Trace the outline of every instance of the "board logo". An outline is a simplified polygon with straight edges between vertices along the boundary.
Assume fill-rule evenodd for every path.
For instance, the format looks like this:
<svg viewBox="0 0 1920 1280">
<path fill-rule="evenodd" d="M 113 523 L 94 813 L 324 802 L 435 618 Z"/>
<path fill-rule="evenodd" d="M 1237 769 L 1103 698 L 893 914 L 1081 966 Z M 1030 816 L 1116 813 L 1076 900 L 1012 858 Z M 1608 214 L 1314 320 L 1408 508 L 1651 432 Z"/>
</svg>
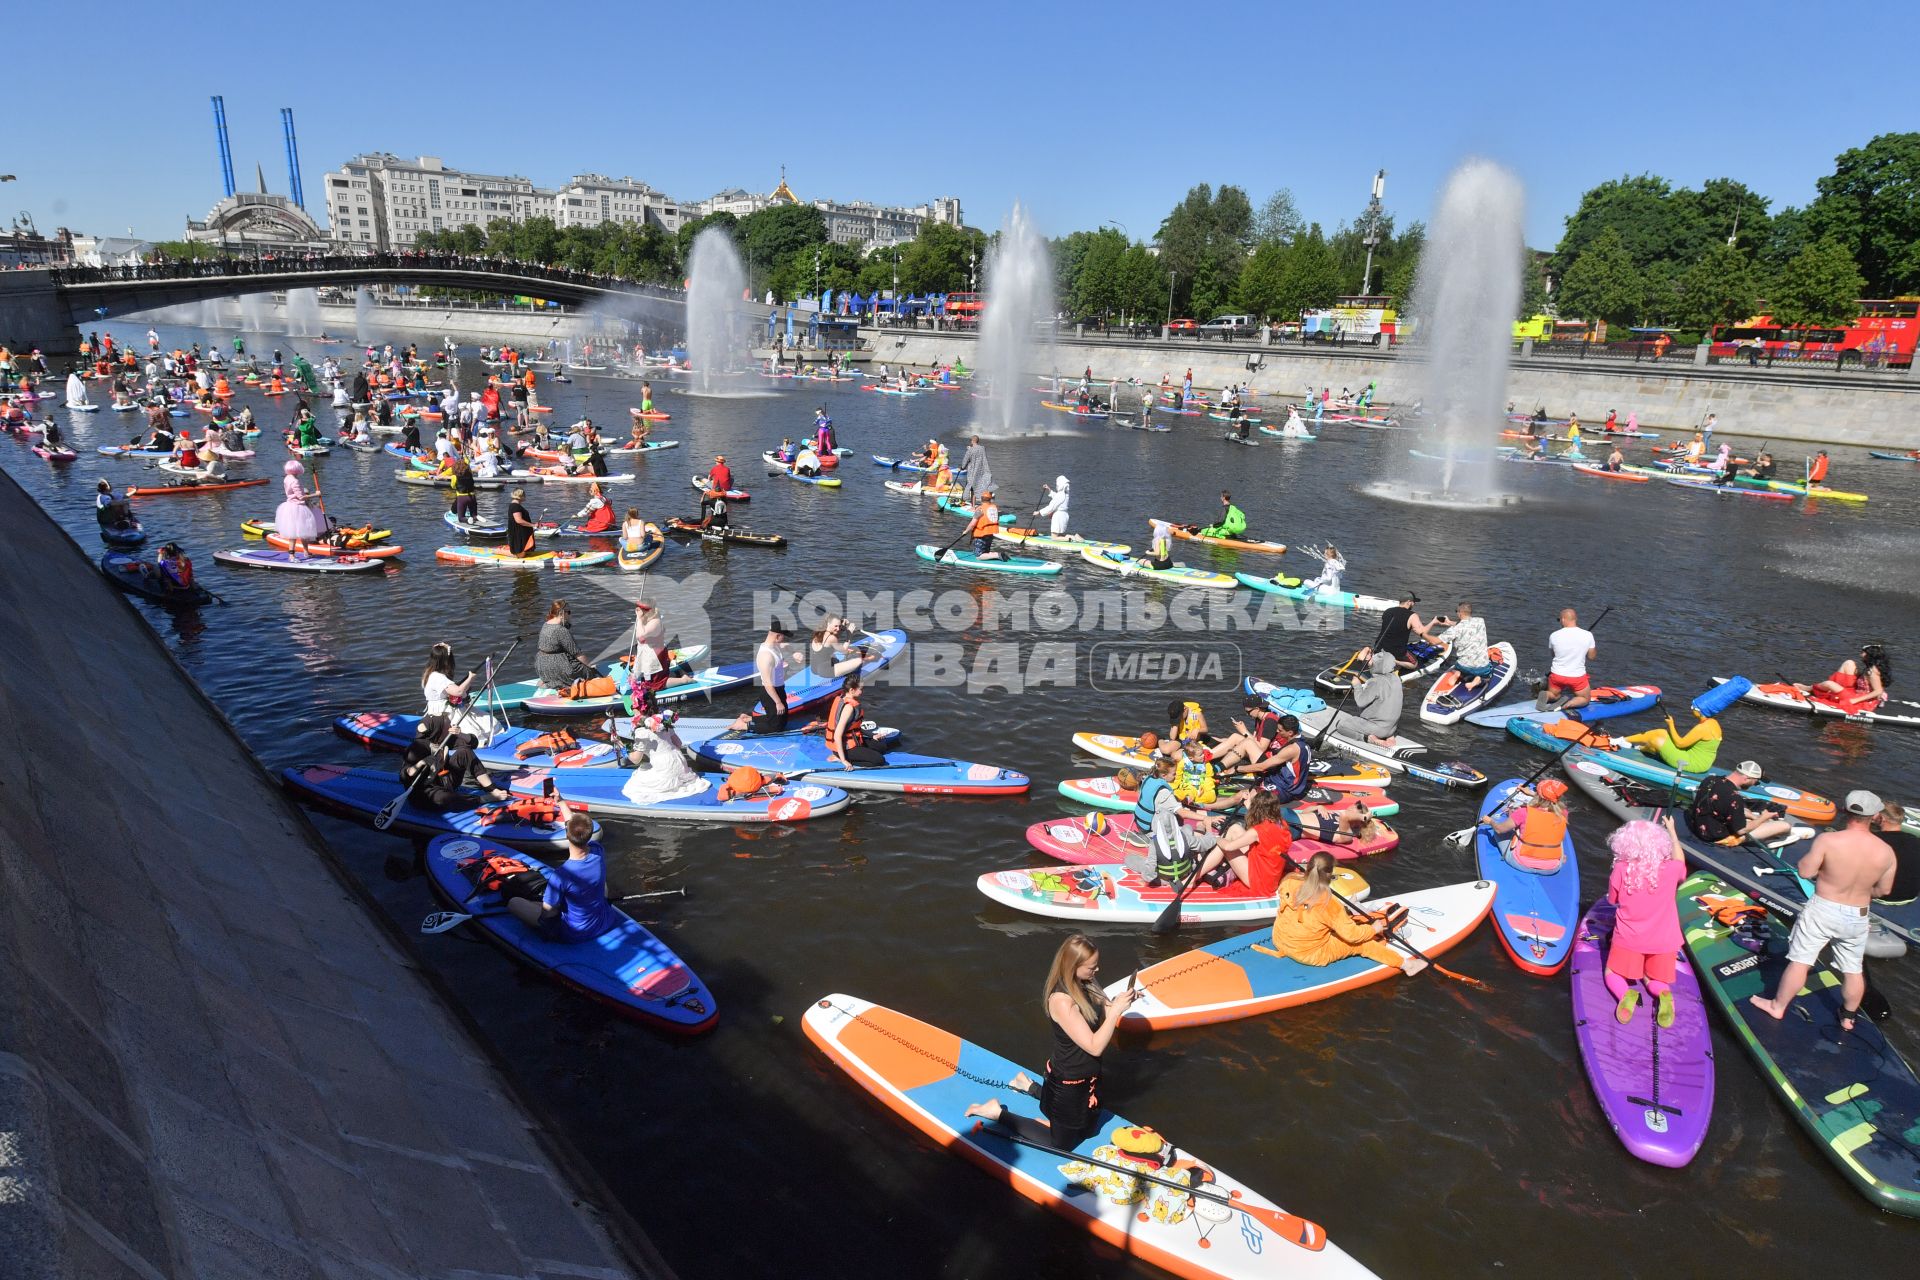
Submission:
<svg viewBox="0 0 1920 1280">
<path fill-rule="evenodd" d="M 724 757 L 738 754 L 746 749 L 747 744 L 730 741 L 710 743 L 709 749 L 714 756 Z"/>
<path fill-rule="evenodd" d="M 478 842 L 471 840 L 456 840 L 443 845 L 440 850 L 440 857 L 450 861 L 457 862 L 480 855 L 483 849 Z"/>
<path fill-rule="evenodd" d="M 1759 962 L 1759 955 L 1750 955 L 1715 967 L 1714 973 L 1723 980 L 1730 978 L 1739 973 L 1756 966 Z"/>
</svg>

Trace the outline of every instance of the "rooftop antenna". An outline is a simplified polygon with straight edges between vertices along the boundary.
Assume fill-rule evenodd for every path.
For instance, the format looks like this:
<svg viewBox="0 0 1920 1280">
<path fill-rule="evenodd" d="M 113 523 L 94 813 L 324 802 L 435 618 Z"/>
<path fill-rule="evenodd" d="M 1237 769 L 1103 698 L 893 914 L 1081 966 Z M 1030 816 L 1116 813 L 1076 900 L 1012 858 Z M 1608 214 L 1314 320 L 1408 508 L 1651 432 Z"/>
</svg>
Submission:
<svg viewBox="0 0 1920 1280">
<path fill-rule="evenodd" d="M 1360 295 L 1370 296 L 1371 272 L 1375 247 L 1380 243 L 1379 228 L 1385 179 L 1388 172 L 1384 169 L 1379 169 L 1373 179 L 1370 200 L 1363 215 L 1367 232 L 1362 242 L 1368 247 Z"/>
</svg>

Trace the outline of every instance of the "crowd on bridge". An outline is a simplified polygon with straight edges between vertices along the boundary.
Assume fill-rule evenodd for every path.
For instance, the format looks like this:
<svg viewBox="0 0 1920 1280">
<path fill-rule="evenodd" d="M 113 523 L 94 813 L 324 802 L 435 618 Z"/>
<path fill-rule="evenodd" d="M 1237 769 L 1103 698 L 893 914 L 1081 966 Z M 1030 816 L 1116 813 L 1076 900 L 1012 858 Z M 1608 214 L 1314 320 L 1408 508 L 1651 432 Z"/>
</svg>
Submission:
<svg viewBox="0 0 1920 1280">
<path fill-rule="evenodd" d="M 265 251 L 197 259 L 175 258 L 157 254 L 142 263 L 94 267 L 75 265 L 57 267 L 50 273 L 56 284 L 77 284 L 217 278 L 248 275 L 273 276 L 319 272 L 364 272 L 370 269 L 466 271 L 681 299 L 684 290 L 607 275 L 492 256 L 403 249 L 397 252 L 335 253 L 304 251 Z"/>
</svg>

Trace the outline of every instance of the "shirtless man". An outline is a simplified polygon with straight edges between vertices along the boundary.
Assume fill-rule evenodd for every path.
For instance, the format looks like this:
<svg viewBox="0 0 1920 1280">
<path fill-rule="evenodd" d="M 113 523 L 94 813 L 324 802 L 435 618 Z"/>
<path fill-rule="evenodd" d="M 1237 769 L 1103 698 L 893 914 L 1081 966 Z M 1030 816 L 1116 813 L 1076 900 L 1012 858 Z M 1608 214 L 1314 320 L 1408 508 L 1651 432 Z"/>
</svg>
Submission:
<svg viewBox="0 0 1920 1280">
<path fill-rule="evenodd" d="M 1870 829 L 1873 820 L 1885 808 L 1877 795 L 1857 789 L 1845 796 L 1846 826 L 1818 836 L 1798 865 L 1798 874 L 1815 882 L 1815 893 L 1794 923 L 1788 951 L 1789 961 L 1773 999 L 1751 996 L 1751 1002 L 1777 1019 L 1782 1018 L 1802 988 L 1823 947 L 1832 944 L 1835 968 L 1841 973 L 1843 1005 L 1839 1023 L 1843 1031 L 1851 1031 L 1865 993 L 1863 958 L 1871 900 L 1891 890 L 1897 865 L 1893 849 Z"/>
</svg>

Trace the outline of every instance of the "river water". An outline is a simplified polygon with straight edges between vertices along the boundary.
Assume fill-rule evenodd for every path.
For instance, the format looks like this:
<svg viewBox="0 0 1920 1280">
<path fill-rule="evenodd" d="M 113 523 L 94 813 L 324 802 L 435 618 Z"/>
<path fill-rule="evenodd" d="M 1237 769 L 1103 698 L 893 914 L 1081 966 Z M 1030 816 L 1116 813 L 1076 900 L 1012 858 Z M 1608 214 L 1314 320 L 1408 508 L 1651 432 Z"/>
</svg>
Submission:
<svg viewBox="0 0 1920 1280">
<path fill-rule="evenodd" d="M 885 1113 L 810 1047 L 798 1019 L 818 996 L 845 991 L 903 1009 L 1037 1068 L 1046 1052 L 1037 988 L 1065 926 L 986 905 L 972 881 L 987 870 L 1045 863 L 1021 836 L 1029 823 L 1070 810 L 1053 792 L 1059 779 L 1109 771 L 1071 753 L 1071 732 L 1164 727 L 1165 689 L 1091 684 L 1085 651 L 1100 640 L 1151 639 L 1178 653 L 1223 641 L 1229 664 L 1202 702 L 1222 726 L 1238 701 L 1216 689 L 1244 673 L 1299 682 L 1373 637 L 1373 619 L 1323 612 L 1256 631 L 933 631 L 965 663 L 986 643 L 1073 643 L 1082 656 L 1071 682 L 1013 692 L 959 688 L 929 672 L 871 695 L 872 715 L 906 730 L 912 750 L 994 762 L 1032 774 L 1033 795 L 1017 802 L 868 797 L 844 817 L 773 831 L 609 822 L 610 892 L 686 886 L 641 915 L 711 983 L 723 1010 L 717 1031 L 686 1043 L 634 1026 L 520 970 L 495 950 L 455 935 L 419 939 L 416 947 L 683 1276 L 825 1273 L 850 1277 L 1155 1274 L 1022 1201 Z M 1338 1243 L 1385 1277 L 1562 1268 L 1629 1276 L 1754 1256 L 1910 1269 L 1917 1227 L 1873 1210 L 1804 1138 L 1717 1020 L 1718 1100 L 1709 1144 L 1688 1170 L 1657 1170 L 1625 1154 L 1590 1097 L 1571 1031 L 1567 982 L 1525 976 L 1503 957 L 1488 925 L 1446 960 L 1494 987 L 1480 993 L 1432 976 L 1386 984 L 1286 1013 L 1124 1044 L 1110 1056 L 1105 1099 L 1327 1229 Z M 1873 492 L 1871 503 L 1773 503 L 1590 480 L 1556 467 L 1498 468 L 1526 505 L 1498 515 L 1465 515 L 1381 502 L 1360 490 L 1398 467 L 1417 434 L 1331 426 L 1319 442 L 1229 446 L 1207 418 L 1179 418 L 1171 435 L 1075 426 L 1029 397 L 1032 436 L 986 442 L 1004 508 L 1032 511 L 1053 475 L 1071 476 L 1076 531 L 1143 544 L 1147 514 L 1207 521 L 1226 485 L 1262 537 L 1338 542 L 1357 591 L 1390 595 L 1409 583 L 1431 614 L 1467 597 L 1535 671 L 1562 605 L 1599 615 L 1599 680 L 1660 683 L 1678 706 L 1718 674 L 1822 676 L 1866 639 L 1889 639 L 1906 682 L 1920 579 L 1920 467 L 1836 450 L 1835 484 Z M 213 564 L 212 551 L 241 544 L 239 520 L 272 514 L 279 487 L 138 503 L 151 535 L 183 541 L 226 606 L 151 621 L 268 766 L 367 760 L 328 726 L 350 709 L 418 710 L 417 678 L 430 642 L 448 639 L 468 666 L 526 636 L 507 678 L 530 676 L 532 636 L 554 593 L 566 595 L 589 653 L 618 641 L 630 606 L 578 576 L 440 566 L 442 496 L 394 483 L 395 458 L 339 452 L 314 463 L 336 517 L 390 525 L 408 553 L 386 576 L 319 581 Z M 645 459 L 615 497 L 653 519 L 693 511 L 688 476 L 724 451 L 753 499 L 735 521 L 789 536 L 788 550 L 671 548 L 654 579 L 717 575 L 708 608 L 717 662 L 751 657 L 755 591 L 1019 590 L 1024 580 L 925 565 L 910 548 L 958 534 L 957 518 L 884 489 L 867 452 L 901 454 L 936 434 L 960 453 L 974 409 L 966 391 L 899 399 L 840 385 L 784 383 L 763 399 L 696 400 L 655 384 L 681 448 Z M 1758 757 L 1774 775 L 1836 796 L 1855 785 L 1920 803 L 1912 732 L 1805 720 L 1748 704 L 1727 713 L 1725 760 Z M 93 555 L 92 482 L 158 483 L 162 474 L 90 451 L 132 434 L 131 415 L 58 412 L 84 458 L 61 471 L 8 444 L 0 458 Z M 1358 865 L 1380 894 L 1472 878 L 1471 854 L 1447 850 L 1438 837 L 1473 820 L 1478 798 L 1400 779 L 1400 850 Z M 408 842 L 321 817 L 325 833 L 405 931 L 437 905 L 413 870 Z M 824 403 L 851 449 L 837 493 L 764 476 L 757 451 L 806 430 Z M 1419 725 L 1409 704 L 1410 733 L 1499 777 L 1533 773 L 1541 758 L 1496 730 Z M 541 390 L 562 425 L 580 413 L 622 423 L 636 386 L 586 376 Z M 1098 935 L 1109 977 L 1214 937 L 1191 927 L 1165 941 L 1114 928 Z M 1901 1014 L 1889 1035 L 1911 1059 L 1920 989 L 1911 961 L 1878 965 L 1875 980 Z M 1604 880 L 1607 818 L 1582 799 L 1573 816 L 1590 899 Z M 243 390 L 269 429 L 252 472 L 278 479 L 287 406 Z M 566 519 L 586 498 L 578 486 L 532 487 L 535 518 Z M 1189 564 L 1272 573 L 1274 559 L 1185 548 Z M 1071 561 L 1058 584 L 1075 597 L 1121 583 Z M 226 344 L 230 335 L 169 330 L 165 341 Z M 469 358 L 460 385 L 479 387 L 485 371 Z"/>
</svg>

